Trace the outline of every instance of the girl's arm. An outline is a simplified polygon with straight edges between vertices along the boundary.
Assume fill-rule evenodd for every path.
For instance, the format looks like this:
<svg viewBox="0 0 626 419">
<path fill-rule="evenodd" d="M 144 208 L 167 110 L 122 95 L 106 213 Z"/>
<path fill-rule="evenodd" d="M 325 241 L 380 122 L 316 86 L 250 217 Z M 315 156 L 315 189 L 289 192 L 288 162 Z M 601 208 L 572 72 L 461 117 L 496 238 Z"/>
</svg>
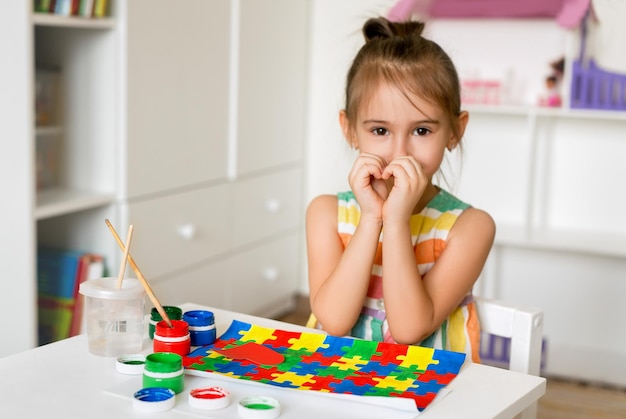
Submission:
<svg viewBox="0 0 626 419">
<path fill-rule="evenodd" d="M 449 233 L 446 247 L 430 271 L 422 279 L 417 268 L 408 222 L 399 222 L 385 223 L 383 252 L 384 268 L 383 292 L 385 296 L 385 307 L 392 337 L 399 343 L 413 344 L 422 340 L 434 332 L 460 303 L 470 290 L 480 274 L 492 245 L 495 233 L 495 224 L 488 214 L 478 209 L 470 208 L 463 212 Z"/>
<path fill-rule="evenodd" d="M 316 198 L 311 202 L 307 210 L 306 223 L 307 251 L 309 275 L 310 301 L 313 312 L 322 326 L 329 334 L 341 336 L 348 334 L 358 318 L 368 289 L 372 266 L 382 225 L 381 220 L 367 217 L 362 218 L 348 246 L 344 248 L 337 231 L 338 204 L 336 196 L 324 195 Z"/>
</svg>

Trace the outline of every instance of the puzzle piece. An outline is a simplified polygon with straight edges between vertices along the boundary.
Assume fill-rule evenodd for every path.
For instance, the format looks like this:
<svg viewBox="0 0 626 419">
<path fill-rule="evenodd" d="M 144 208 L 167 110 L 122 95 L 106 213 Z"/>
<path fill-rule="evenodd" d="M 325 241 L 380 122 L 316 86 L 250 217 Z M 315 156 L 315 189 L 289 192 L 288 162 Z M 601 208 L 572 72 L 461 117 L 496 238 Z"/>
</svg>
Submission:
<svg viewBox="0 0 626 419">
<path fill-rule="evenodd" d="M 428 369 L 435 371 L 440 374 L 444 374 L 454 372 L 456 375 L 464 363 L 466 357 L 466 353 L 450 352 L 452 351 L 435 350 L 433 354 L 433 361 L 438 361 L 430 365 Z"/>
<path fill-rule="evenodd" d="M 322 352 L 314 352 L 314 353 L 301 356 L 301 363 L 308 364 L 315 364 L 321 366 L 319 367 L 324 367 L 332 365 L 332 364 L 342 357 L 338 355 L 327 355 Z"/>
<path fill-rule="evenodd" d="M 409 346 L 405 355 L 398 355 L 397 359 L 401 361 L 399 365 L 400 367 L 409 368 L 416 366 L 419 370 L 424 371 L 432 364 L 437 364 L 440 362 L 433 358 L 435 350 L 432 348 L 427 348 L 416 346 Z"/>
<path fill-rule="evenodd" d="M 355 371 L 359 370 L 360 366 L 365 365 L 369 362 L 367 360 L 363 359 L 359 356 L 355 356 L 351 358 L 345 357 L 340 357 L 338 360 L 331 364 L 331 367 L 336 367 L 342 370 L 351 370 Z"/>
<path fill-rule="evenodd" d="M 325 342 L 327 336 L 323 334 L 311 333 L 306 334 L 302 334 L 299 338 L 293 338 L 288 341 L 291 345 L 291 349 L 295 350 L 304 349 L 311 353 L 312 353 L 321 349 L 330 347 Z"/>
<path fill-rule="evenodd" d="M 440 374 L 433 370 L 427 370 L 419 376 L 418 381 L 423 382 L 435 381 L 440 384 L 444 385 L 448 385 L 456 376 L 456 374 L 449 373 L 445 374 Z"/>
<path fill-rule="evenodd" d="M 355 356 L 359 356 L 366 359 L 371 359 L 375 355 L 381 356 L 383 354 L 378 350 L 379 346 L 379 342 L 369 341 L 365 340 L 356 339 L 346 343 L 350 343 L 352 344 L 343 347 L 344 357 L 350 358 Z"/>
<path fill-rule="evenodd" d="M 285 373 L 274 374 L 274 382 L 279 383 L 290 383 L 292 387 L 296 387 L 294 388 L 300 387 L 307 383 L 311 382 L 311 380 L 316 376 L 312 374 L 299 375 L 292 372 L 283 372 Z"/>
<path fill-rule="evenodd" d="M 241 333 L 241 341 L 245 342 L 250 341 L 255 342 L 261 344 L 270 342 L 277 339 L 274 335 L 274 330 L 252 325 L 248 331 Z"/>
<path fill-rule="evenodd" d="M 231 362 L 226 365 L 223 365 L 214 371 L 222 375 L 229 376 L 236 378 L 243 376 L 255 376 L 258 372 L 258 365 L 254 363 L 248 362 Z"/>
<path fill-rule="evenodd" d="M 373 371 L 367 372 L 360 371 L 355 371 L 353 375 L 346 378 L 355 384 L 355 385 L 363 387 L 370 387 L 374 386 L 379 382 L 373 379 L 376 378 L 383 378 Z"/>
<path fill-rule="evenodd" d="M 414 379 L 400 379 L 396 377 L 392 376 L 381 377 L 376 377 L 372 379 L 378 383 L 374 387 L 381 388 L 388 388 L 392 390 L 403 392 L 411 388 L 416 388 L 415 381 Z"/>
<path fill-rule="evenodd" d="M 399 380 L 415 380 L 419 378 L 425 372 L 416 366 L 413 366 L 409 368 L 398 367 L 392 371 L 387 374 L 388 376 L 392 376 Z"/>
<path fill-rule="evenodd" d="M 407 345 L 402 345 L 383 343 L 379 343 L 378 348 L 378 354 L 372 355 L 371 360 L 380 364 L 384 366 L 389 364 L 398 365 L 399 356 L 405 356 L 407 353 Z"/>
<path fill-rule="evenodd" d="M 297 337 L 300 333 L 279 330 L 275 330 L 273 334 L 274 339 L 265 342 L 265 344 L 275 349 L 286 348 L 290 347 L 289 340 Z"/>
<path fill-rule="evenodd" d="M 323 377 L 318 375 L 313 378 L 307 383 L 303 384 L 302 389 L 314 390 L 321 392 L 326 392 L 330 393 L 332 388 L 332 384 L 340 383 L 343 381 L 337 377 L 331 376 L 327 376 Z"/>
</svg>

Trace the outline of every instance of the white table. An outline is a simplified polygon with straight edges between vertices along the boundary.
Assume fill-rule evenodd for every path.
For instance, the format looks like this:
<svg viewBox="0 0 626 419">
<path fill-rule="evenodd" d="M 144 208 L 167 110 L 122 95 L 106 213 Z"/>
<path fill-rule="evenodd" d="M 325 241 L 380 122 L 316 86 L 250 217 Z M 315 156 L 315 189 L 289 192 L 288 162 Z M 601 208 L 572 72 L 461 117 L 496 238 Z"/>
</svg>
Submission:
<svg viewBox="0 0 626 419">
<path fill-rule="evenodd" d="M 115 358 L 95 356 L 88 352 L 86 335 L 81 335 L 0 359 L 0 409 L 2 417 L 11 418 L 26 417 L 65 418 L 144 418 L 155 415 L 136 411 L 132 406 L 132 391 L 141 388 L 141 377 L 121 374 L 115 370 Z M 458 376 L 446 387 L 451 392 L 427 408 L 419 418 L 511 418 L 545 394 L 546 380 L 542 378 L 477 364 L 470 364 L 463 367 Z M 184 393 L 177 395 L 177 404 L 174 409 L 160 416 L 170 418 L 209 417 L 237 417 L 236 406 L 238 400 L 249 395 L 268 395 L 279 400 L 282 407 L 281 418 L 321 418 L 327 419 L 352 417 L 369 418 L 415 416 L 402 411 L 332 398 L 318 396 L 309 392 L 284 389 L 267 385 L 246 383 L 242 381 L 186 376 L 185 390 L 189 389 L 188 381 L 194 386 L 202 379 L 202 385 L 219 385 L 231 391 L 233 398 L 231 406 L 223 410 L 195 413 L 185 406 Z M 313 330 L 286 323 L 188 303 L 181 305 L 182 310 L 201 309 L 214 311 L 219 336 L 234 319 L 267 327 L 288 330 L 309 331 Z M 147 340 L 144 352 L 151 353 L 151 347 Z M 126 391 L 130 394 L 126 397 L 114 394 Z"/>
</svg>

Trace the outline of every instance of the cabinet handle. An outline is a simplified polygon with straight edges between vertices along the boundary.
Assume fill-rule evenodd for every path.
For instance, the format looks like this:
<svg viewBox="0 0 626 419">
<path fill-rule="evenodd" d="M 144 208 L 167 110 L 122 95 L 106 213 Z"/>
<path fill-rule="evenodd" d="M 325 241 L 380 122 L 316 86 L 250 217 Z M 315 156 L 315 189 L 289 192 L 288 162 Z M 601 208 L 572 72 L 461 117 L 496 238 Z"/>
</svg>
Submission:
<svg viewBox="0 0 626 419">
<path fill-rule="evenodd" d="M 179 236 L 186 240 L 191 240 L 195 238 L 196 234 L 196 227 L 192 224 L 185 224 L 180 226 L 177 230 Z"/>
<path fill-rule="evenodd" d="M 263 269 L 262 274 L 263 279 L 269 282 L 273 282 L 277 280 L 279 275 L 279 272 L 277 268 L 270 267 L 268 268 Z"/>
<path fill-rule="evenodd" d="M 270 213 L 278 213 L 281 207 L 281 201 L 278 199 L 268 199 L 265 204 L 265 206 L 266 210 Z"/>
</svg>

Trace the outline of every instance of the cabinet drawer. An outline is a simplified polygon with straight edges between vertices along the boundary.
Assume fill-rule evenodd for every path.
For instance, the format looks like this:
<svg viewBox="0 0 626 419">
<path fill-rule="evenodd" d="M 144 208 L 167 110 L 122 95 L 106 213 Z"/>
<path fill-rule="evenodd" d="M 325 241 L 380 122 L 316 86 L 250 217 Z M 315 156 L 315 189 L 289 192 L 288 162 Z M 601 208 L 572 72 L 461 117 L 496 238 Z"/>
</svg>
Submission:
<svg viewBox="0 0 626 419">
<path fill-rule="evenodd" d="M 231 241 L 229 193 L 226 184 L 172 195 L 143 202 L 129 204 L 129 221 L 135 228 L 131 250 L 134 258 L 142 271 L 147 278 L 158 277 L 177 271 L 192 264 L 198 263 L 218 254 L 229 250 Z"/>
<path fill-rule="evenodd" d="M 242 253 L 232 258 L 230 268 L 229 281 L 230 305 L 232 310 L 256 315 L 271 316 L 278 314 L 292 304 L 297 285 L 298 249 L 298 236 L 295 234 L 272 241 L 259 247 Z"/>
<path fill-rule="evenodd" d="M 301 169 L 293 169 L 278 173 L 238 182 L 235 185 L 233 206 L 233 239 L 235 247 L 244 245 L 303 224 L 304 216 L 301 201 Z"/>
<path fill-rule="evenodd" d="M 226 298 L 228 262 L 225 260 L 207 264 L 199 268 L 170 276 L 159 280 L 152 284 L 152 288 L 162 305 L 179 305 L 186 302 L 190 302 L 220 308 L 228 308 Z"/>
</svg>

